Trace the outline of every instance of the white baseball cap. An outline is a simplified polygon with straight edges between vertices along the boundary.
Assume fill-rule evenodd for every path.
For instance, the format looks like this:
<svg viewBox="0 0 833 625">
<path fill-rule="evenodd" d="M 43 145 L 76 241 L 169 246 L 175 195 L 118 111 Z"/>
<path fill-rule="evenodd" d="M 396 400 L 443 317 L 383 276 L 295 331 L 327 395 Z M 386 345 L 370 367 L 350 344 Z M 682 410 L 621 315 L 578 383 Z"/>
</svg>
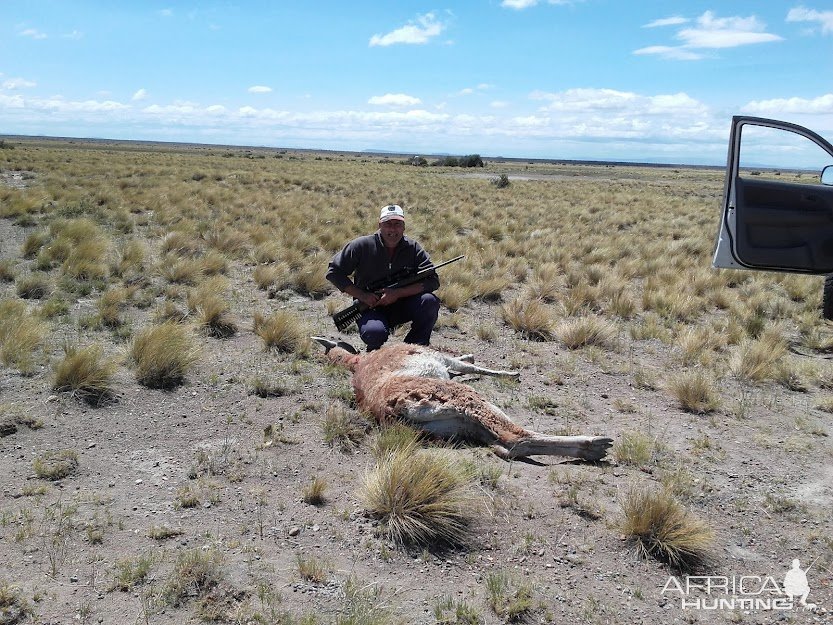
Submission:
<svg viewBox="0 0 833 625">
<path fill-rule="evenodd" d="M 401 206 L 393 204 L 387 205 L 382 208 L 379 219 L 379 223 L 385 222 L 393 219 L 405 221 L 404 212 Z"/>
</svg>

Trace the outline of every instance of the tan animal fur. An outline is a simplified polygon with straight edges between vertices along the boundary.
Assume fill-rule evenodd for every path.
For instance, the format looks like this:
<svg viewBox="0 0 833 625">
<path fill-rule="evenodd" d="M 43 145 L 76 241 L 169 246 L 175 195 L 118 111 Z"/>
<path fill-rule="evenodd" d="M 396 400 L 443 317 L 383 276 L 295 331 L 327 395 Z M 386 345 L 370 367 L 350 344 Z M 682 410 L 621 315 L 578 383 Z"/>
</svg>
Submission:
<svg viewBox="0 0 833 625">
<path fill-rule="evenodd" d="M 355 354 L 327 339 L 312 337 L 326 347 L 328 360 L 348 367 L 353 373 L 353 386 L 358 406 L 379 420 L 400 419 L 439 438 L 465 440 L 490 446 L 498 456 L 505 459 L 522 458 L 532 455 L 560 455 L 594 461 L 603 458 L 612 443 L 611 438 L 584 436 L 550 436 L 527 430 L 512 422 L 507 415 L 496 406 L 486 401 L 471 387 L 448 379 L 452 373 L 474 373 L 517 377 L 517 372 L 485 369 L 423 346 L 403 344 L 393 344 L 366 354 Z"/>
</svg>

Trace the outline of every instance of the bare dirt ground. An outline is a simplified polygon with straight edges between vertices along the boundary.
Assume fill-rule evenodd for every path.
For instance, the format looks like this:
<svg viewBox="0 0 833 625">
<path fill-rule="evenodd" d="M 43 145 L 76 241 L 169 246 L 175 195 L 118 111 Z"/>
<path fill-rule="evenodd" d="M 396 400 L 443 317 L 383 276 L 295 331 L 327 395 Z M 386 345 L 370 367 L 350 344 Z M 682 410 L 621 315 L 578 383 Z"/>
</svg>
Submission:
<svg viewBox="0 0 833 625">
<path fill-rule="evenodd" d="M 252 311 L 292 310 L 320 334 L 336 336 L 322 303 L 284 291 L 271 301 L 245 274 L 231 272 L 240 332 L 228 340 L 201 339 L 202 356 L 183 386 L 168 392 L 139 387 L 128 368 L 120 368 L 117 401 L 97 408 L 50 390 L 50 367 L 45 363 L 31 377 L 0 368 L 0 396 L 5 426 L 0 439 L 0 577 L 19 587 L 32 612 L 21 619 L 39 623 L 200 623 L 196 598 L 186 596 L 179 606 L 154 602 L 169 581 L 177 555 L 193 549 L 222 559 L 227 621 L 282 624 L 307 613 L 327 624 L 346 614 L 345 587 L 351 575 L 364 587 L 382 590 L 375 605 L 389 609 L 393 622 L 436 624 L 435 605 L 445 596 L 474 607 L 483 623 L 505 622 L 488 607 L 488 575 L 504 570 L 516 584 L 531 587 L 535 601 L 524 622 L 625 624 L 692 623 L 833 623 L 833 452 L 830 415 L 814 408 L 818 393 L 798 393 L 768 384 L 749 389 L 725 379 L 725 393 L 739 399 L 737 405 L 707 417 L 683 412 L 655 381 L 674 365 L 667 348 L 656 341 L 635 342 L 623 335 L 612 352 L 573 352 L 553 343 L 529 342 L 504 329 L 489 343 L 476 338 L 475 322 L 502 326 L 496 305 L 474 303 L 459 327 L 443 325 L 435 334 L 434 347 L 454 353 L 473 353 L 484 366 L 522 368 L 520 384 L 477 378 L 469 382 L 521 424 L 539 431 L 606 434 L 618 438 L 627 431 L 647 432 L 661 444 L 656 461 L 641 467 L 618 465 L 612 460 L 592 465 L 543 458 L 544 466 L 502 462 L 484 449 L 462 448 L 453 452 L 500 473 L 495 490 L 482 486 L 484 506 L 468 549 L 438 551 L 400 548 L 377 535 L 375 523 L 363 514 L 356 496 L 363 475 L 374 463 L 367 439 L 351 451 L 326 445 L 322 431 L 322 414 L 345 395 L 349 378 L 328 372 L 320 359 L 291 361 L 266 353 L 251 329 Z M 676 468 L 687 484 L 687 506 L 714 527 L 719 538 L 707 574 L 729 578 L 745 576 L 751 594 L 770 576 L 781 583 L 794 557 L 806 568 L 816 610 L 682 609 L 680 593 L 663 593 L 670 576 L 683 577 L 663 564 L 639 558 L 619 530 L 621 496 L 633 483 L 655 483 Z M 35 477 L 32 462 L 42 451 L 65 448 L 78 452 L 78 471 L 51 483 Z M 118 563 L 150 556 L 152 564 L 146 581 L 125 591 L 117 589 Z M 28 230 L 1 220 L 2 257 L 16 259 Z M 262 399 L 250 393 L 251 379 L 260 376 L 284 383 L 286 395 Z M 315 507 L 301 502 L 301 491 L 315 476 L 327 480 L 326 502 Z M 298 559 L 313 557 L 326 568 L 323 582 L 303 581 Z M 194 507 L 181 507 L 181 489 L 189 489 L 199 501 Z M 280 432 L 273 445 L 264 445 L 264 429 Z M 73 313 L 93 308 L 84 298 L 72 305 Z M 173 530 L 167 539 L 150 537 L 158 527 Z M 1 297 L 14 297 L 14 285 L 1 285 Z M 17 173 L 1 175 L 4 183 L 15 183 Z M 696 589 L 688 599 L 708 597 Z M 56 355 L 61 335 L 52 338 Z"/>
</svg>

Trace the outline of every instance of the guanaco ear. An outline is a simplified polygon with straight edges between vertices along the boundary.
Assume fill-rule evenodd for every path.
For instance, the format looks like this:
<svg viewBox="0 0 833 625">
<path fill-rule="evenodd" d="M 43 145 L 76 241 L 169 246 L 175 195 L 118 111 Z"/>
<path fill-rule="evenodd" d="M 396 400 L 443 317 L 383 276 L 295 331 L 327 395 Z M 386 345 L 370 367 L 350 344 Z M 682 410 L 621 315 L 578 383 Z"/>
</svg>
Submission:
<svg viewBox="0 0 833 625">
<path fill-rule="evenodd" d="M 339 341 L 335 344 L 349 353 L 355 355 L 360 353 L 354 346 L 349 343 L 345 341 Z"/>
<path fill-rule="evenodd" d="M 325 349 L 325 353 L 327 353 L 333 348 L 337 346 L 337 343 L 334 341 L 323 337 L 315 336 L 311 336 L 310 338 L 315 341 L 322 345 Z"/>
</svg>

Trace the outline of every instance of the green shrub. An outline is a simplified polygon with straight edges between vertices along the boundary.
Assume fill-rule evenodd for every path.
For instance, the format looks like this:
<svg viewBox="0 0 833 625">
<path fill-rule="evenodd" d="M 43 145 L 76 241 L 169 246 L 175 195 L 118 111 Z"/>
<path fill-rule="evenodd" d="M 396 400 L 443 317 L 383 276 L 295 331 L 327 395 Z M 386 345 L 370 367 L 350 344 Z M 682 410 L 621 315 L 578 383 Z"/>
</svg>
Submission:
<svg viewBox="0 0 833 625">
<path fill-rule="evenodd" d="M 501 174 L 496 178 L 492 179 L 491 182 L 498 188 L 504 188 L 509 187 L 511 183 L 509 178 L 507 174 Z"/>
</svg>

